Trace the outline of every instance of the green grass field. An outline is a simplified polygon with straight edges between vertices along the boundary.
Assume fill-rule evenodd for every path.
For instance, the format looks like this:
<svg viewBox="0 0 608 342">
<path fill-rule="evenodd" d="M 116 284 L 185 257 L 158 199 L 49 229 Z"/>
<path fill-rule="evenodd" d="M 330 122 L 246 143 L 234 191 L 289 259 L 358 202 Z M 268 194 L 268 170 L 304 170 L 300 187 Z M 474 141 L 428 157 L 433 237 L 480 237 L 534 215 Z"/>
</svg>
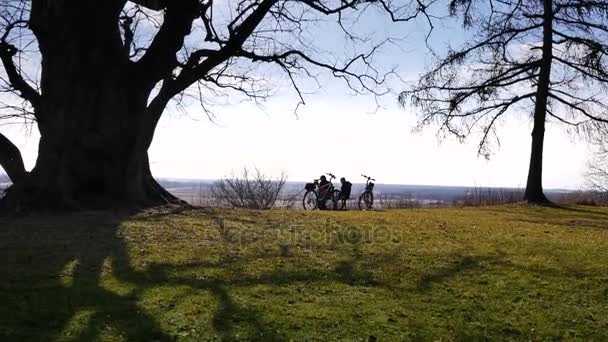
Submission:
<svg viewBox="0 0 608 342">
<path fill-rule="evenodd" d="M 13 218 L 0 217 L 0 339 L 4 341 L 31 340 L 242 340 L 459 340 L 591 340 L 608 340 L 608 209 L 579 207 L 566 209 L 513 206 L 368 212 L 331 212 L 212 210 L 127 214 L 87 213 L 74 215 Z"/>
</svg>

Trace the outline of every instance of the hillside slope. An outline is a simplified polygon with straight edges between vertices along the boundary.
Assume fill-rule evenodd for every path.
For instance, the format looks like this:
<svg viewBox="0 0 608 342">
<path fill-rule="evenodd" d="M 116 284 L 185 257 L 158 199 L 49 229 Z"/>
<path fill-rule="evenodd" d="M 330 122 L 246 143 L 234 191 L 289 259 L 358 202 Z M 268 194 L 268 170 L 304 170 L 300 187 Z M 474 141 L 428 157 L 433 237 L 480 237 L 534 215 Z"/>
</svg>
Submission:
<svg viewBox="0 0 608 342">
<path fill-rule="evenodd" d="M 457 339 L 608 339 L 608 209 L 592 208 L 553 209 L 522 206 L 370 212 L 334 212 L 214 210 L 128 214 L 88 213 L 66 216 L 42 216 L 8 219 L 0 216 L 0 336 L 4 340 L 141 340 L 262 339 L 267 340 L 341 338 L 366 340 Z"/>
</svg>

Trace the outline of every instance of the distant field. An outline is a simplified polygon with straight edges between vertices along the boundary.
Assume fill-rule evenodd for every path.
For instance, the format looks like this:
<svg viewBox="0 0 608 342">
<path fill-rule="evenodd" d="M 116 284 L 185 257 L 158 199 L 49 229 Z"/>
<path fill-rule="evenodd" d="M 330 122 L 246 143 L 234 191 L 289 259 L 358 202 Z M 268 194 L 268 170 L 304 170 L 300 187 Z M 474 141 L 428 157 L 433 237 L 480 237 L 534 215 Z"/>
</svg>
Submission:
<svg viewBox="0 0 608 342">
<path fill-rule="evenodd" d="M 513 197 L 519 197 L 523 198 L 524 189 L 510 188 L 499 188 L 452 186 L 390 184 L 376 184 L 374 191 L 376 209 L 385 207 L 396 209 L 391 203 L 398 204 L 404 209 L 410 206 L 425 207 L 449 206 L 470 196 L 476 197 L 475 193 L 479 192 L 482 197 L 492 195 L 498 199 L 489 204 L 502 204 L 512 202 L 506 199 Z M 160 183 L 170 192 L 181 199 L 197 206 L 214 206 L 211 192 L 212 180 L 166 180 L 160 179 Z M 286 206 L 296 209 L 301 209 L 305 182 L 287 182 L 282 192 L 278 206 Z M 351 199 L 349 206 L 355 208 L 358 197 L 365 190 L 365 184 L 353 183 Z M 545 189 L 545 193 L 551 200 L 559 201 L 563 195 L 572 191 L 555 189 Z M 335 186 L 339 189 L 339 184 L 335 182 Z"/>
<path fill-rule="evenodd" d="M 517 206 L 411 210 L 376 212 L 336 212 L 209 210 L 129 214 L 88 213 L 66 216 L 0 217 L 0 339 L 4 341 L 29 340 L 196 340 L 214 339 L 237 340 L 307 340 L 314 339 L 381 340 L 608 340 L 608 209 L 592 208 L 551 209 Z"/>
</svg>

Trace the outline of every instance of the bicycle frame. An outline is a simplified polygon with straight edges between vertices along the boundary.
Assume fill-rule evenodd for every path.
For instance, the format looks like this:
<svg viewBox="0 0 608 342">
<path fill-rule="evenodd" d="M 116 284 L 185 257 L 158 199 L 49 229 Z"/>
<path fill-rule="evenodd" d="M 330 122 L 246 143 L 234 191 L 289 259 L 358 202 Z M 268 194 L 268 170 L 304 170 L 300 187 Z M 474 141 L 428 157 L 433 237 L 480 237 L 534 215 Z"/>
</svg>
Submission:
<svg viewBox="0 0 608 342">
<path fill-rule="evenodd" d="M 326 209 L 327 200 L 331 200 L 333 204 L 332 208 L 336 209 L 336 203 L 337 196 L 334 198 L 336 190 L 333 184 L 333 180 L 336 179 L 336 176 L 330 173 L 326 173 L 329 177 L 329 182 L 321 186 L 319 183 L 320 179 L 315 179 L 313 183 L 307 183 L 305 188 L 307 192 L 304 195 L 303 203 L 304 209 L 307 209 L 307 202 L 309 206 L 314 204 L 314 207 L 309 207 L 309 209 Z M 308 193 L 313 193 L 316 201 L 311 201 L 312 197 L 307 200 Z"/>
<path fill-rule="evenodd" d="M 375 184 L 372 182 L 376 180 L 368 176 L 362 174 L 361 176 L 367 179 L 365 188 L 364 192 L 360 195 L 359 200 L 359 209 L 362 210 L 367 210 L 372 208 L 373 204 L 373 190 Z"/>
<path fill-rule="evenodd" d="M 365 188 L 365 192 L 371 192 L 373 189 L 374 183 L 371 182 L 373 181 L 377 181 L 369 176 L 367 176 L 362 174 L 361 176 L 367 179 Z"/>
<path fill-rule="evenodd" d="M 316 179 L 314 180 L 314 184 L 316 184 L 316 188 L 315 190 L 318 196 L 318 202 L 328 199 L 328 195 L 330 197 L 333 192 L 335 188 L 333 184 L 333 180 L 336 179 L 336 176 L 330 173 L 326 174 L 330 177 L 329 182 L 328 186 L 327 184 L 327 189 L 324 193 L 324 196 L 321 197 L 321 192 L 319 184 L 320 179 Z"/>
</svg>

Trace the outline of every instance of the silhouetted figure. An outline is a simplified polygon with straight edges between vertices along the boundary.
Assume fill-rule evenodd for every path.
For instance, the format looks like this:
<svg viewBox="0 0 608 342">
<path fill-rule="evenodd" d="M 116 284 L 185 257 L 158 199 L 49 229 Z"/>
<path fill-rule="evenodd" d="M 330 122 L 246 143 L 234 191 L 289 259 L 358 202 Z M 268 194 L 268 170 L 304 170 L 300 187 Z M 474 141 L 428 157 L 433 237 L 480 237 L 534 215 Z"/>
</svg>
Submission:
<svg viewBox="0 0 608 342">
<path fill-rule="evenodd" d="M 346 209 L 346 207 L 345 202 L 350 198 L 352 187 L 352 183 L 348 181 L 343 177 L 340 180 L 341 184 L 340 195 L 340 200 L 342 201 L 342 205 L 341 207 L 342 209 Z"/>
<path fill-rule="evenodd" d="M 325 175 L 321 175 L 323 176 L 320 176 L 319 187 L 318 185 L 319 191 L 320 200 L 319 203 L 319 209 L 326 209 L 326 201 L 328 197 L 328 192 L 331 186 L 331 182 L 328 181 Z"/>
</svg>

